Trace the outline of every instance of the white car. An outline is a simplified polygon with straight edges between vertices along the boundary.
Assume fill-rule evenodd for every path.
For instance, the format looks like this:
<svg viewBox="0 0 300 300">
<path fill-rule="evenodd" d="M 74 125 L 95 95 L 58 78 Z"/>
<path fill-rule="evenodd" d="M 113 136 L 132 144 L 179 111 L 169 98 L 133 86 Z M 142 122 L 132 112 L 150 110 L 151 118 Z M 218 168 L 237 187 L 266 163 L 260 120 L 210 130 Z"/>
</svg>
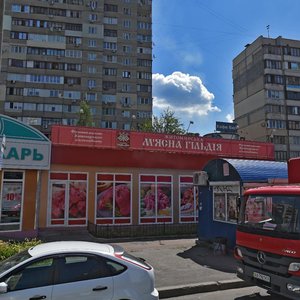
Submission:
<svg viewBox="0 0 300 300">
<path fill-rule="evenodd" d="M 37 300 L 41 299 L 58 300 L 133 300 L 159 300 L 158 292 L 155 287 L 154 274 L 153 268 L 144 261 L 125 252 L 121 247 L 112 245 L 77 241 L 63 241 L 40 244 L 0 262 L 0 300 Z"/>
</svg>

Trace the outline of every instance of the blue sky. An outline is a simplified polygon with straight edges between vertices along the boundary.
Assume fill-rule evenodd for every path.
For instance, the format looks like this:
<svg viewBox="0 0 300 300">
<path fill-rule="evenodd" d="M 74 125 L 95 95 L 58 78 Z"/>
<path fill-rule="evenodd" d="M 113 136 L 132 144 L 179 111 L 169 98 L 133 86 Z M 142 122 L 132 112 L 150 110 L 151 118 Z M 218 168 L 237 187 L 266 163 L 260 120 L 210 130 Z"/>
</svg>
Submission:
<svg viewBox="0 0 300 300">
<path fill-rule="evenodd" d="M 174 112 L 187 130 L 190 120 L 194 123 L 190 125 L 189 131 L 203 134 L 214 132 L 216 121 L 226 122 L 232 120 L 233 114 L 232 60 L 243 50 L 245 45 L 252 42 L 261 35 L 268 37 L 267 25 L 270 25 L 269 36 L 273 38 L 280 36 L 292 39 L 300 39 L 300 0 L 294 0 L 153 0 L 153 95 L 154 99 L 153 110 L 154 115 L 158 116 L 168 108 Z"/>
</svg>

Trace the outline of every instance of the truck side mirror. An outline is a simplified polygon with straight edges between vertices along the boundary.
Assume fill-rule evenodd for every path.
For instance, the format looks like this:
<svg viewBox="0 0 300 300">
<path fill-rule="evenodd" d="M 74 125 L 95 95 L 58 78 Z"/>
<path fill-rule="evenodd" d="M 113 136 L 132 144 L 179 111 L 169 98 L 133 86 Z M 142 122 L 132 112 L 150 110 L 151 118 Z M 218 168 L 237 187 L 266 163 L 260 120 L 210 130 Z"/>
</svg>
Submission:
<svg viewBox="0 0 300 300">
<path fill-rule="evenodd" d="M 237 196 L 236 198 L 236 202 L 237 214 L 239 216 L 241 205 L 241 196 Z"/>
<path fill-rule="evenodd" d="M 1 282 L 0 285 L 0 294 L 5 293 L 7 293 L 8 287 L 8 286 L 5 282 Z"/>
</svg>

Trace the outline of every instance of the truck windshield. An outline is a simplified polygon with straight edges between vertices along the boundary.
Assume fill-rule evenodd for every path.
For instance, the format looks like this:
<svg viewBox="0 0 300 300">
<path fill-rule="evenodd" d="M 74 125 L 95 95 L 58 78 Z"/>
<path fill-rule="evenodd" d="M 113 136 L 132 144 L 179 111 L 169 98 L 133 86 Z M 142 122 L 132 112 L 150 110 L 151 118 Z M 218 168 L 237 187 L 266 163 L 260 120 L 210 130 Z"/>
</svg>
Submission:
<svg viewBox="0 0 300 300">
<path fill-rule="evenodd" d="M 239 224 L 249 227 L 258 228 L 263 230 L 276 231 L 288 233 L 300 233 L 299 222 L 300 200 L 300 196 L 294 195 L 249 195 L 245 202 L 240 215 Z"/>
</svg>

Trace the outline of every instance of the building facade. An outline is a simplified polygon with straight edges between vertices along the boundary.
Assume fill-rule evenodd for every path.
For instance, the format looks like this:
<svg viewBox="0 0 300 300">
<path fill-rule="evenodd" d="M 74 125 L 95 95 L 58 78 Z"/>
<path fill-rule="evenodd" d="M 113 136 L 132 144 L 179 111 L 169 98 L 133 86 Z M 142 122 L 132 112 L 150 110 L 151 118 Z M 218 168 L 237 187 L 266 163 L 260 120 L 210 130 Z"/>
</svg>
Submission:
<svg viewBox="0 0 300 300">
<path fill-rule="evenodd" d="M 79 117 L 81 101 L 88 101 L 95 127 L 130 130 L 137 127 L 152 116 L 152 5 L 151 0 L 40 0 L 25 1 L 17 0 L 6 0 L 1 2 L 3 6 L 1 10 L 1 44 L 0 113 L 16 118 L 25 123 L 34 126 L 47 135 L 50 131 L 50 127 L 54 124 L 75 125 Z"/>
<path fill-rule="evenodd" d="M 247 44 L 244 49 L 233 61 L 234 112 L 235 114 L 235 120 L 239 127 L 239 132 L 240 136 L 251 140 L 271 142 L 275 144 L 275 159 L 279 161 L 285 161 L 290 158 L 300 156 L 300 47 L 300 41 L 287 39 L 280 37 L 274 39 L 260 36 L 251 44 Z"/>
</svg>

